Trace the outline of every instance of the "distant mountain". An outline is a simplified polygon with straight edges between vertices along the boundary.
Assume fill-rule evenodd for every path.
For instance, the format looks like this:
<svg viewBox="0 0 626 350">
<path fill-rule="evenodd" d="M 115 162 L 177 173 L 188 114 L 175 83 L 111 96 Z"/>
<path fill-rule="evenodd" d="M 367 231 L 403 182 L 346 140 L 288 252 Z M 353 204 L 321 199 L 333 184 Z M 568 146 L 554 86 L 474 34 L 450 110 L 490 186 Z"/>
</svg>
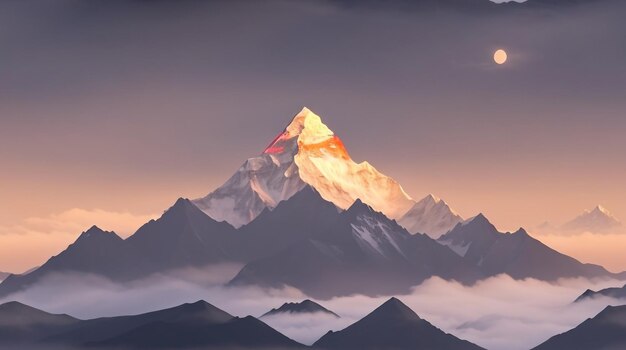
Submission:
<svg viewBox="0 0 626 350">
<path fill-rule="evenodd" d="M 618 299 L 626 299 L 626 284 L 622 287 L 608 288 L 597 291 L 595 291 L 588 289 L 576 299 L 576 302 L 585 300 L 590 298 L 599 297 L 603 296 Z"/>
<path fill-rule="evenodd" d="M 322 313 L 334 316 L 338 318 L 341 316 L 327 309 L 321 305 L 308 299 L 298 303 L 284 303 L 281 307 L 272 309 L 260 317 L 265 317 L 269 316 L 285 314 L 305 314 Z"/>
<path fill-rule="evenodd" d="M 562 230 L 583 232 L 602 233 L 609 232 L 614 229 L 622 226 L 621 222 L 616 218 L 606 209 L 599 205 L 593 209 L 584 211 L 583 213 L 572 220 L 566 223 L 562 226 Z"/>
<path fill-rule="evenodd" d="M 5 279 L 10 275 L 11 275 L 11 273 L 1 272 L 0 270 L 0 281 L 4 280 Z"/>
<path fill-rule="evenodd" d="M 40 339 L 54 333 L 65 329 L 80 322 L 79 320 L 67 315 L 51 314 L 17 302 L 10 302 L 0 305 L 0 347 L 5 346 L 11 346 L 16 348 L 20 348 L 26 343 L 30 343 L 36 339 Z"/>
<path fill-rule="evenodd" d="M 411 233 L 424 233 L 435 239 L 446 233 L 453 228 L 459 223 L 463 221 L 463 218 L 451 209 L 446 202 L 432 195 L 428 195 L 417 203 L 397 221 Z"/>
<path fill-rule="evenodd" d="M 318 299 L 322 299 L 355 293 L 361 293 L 370 295 L 408 292 L 410 287 L 434 275 L 447 279 L 456 279 L 462 281 L 474 281 L 481 277 L 476 268 L 466 266 L 463 259 L 447 248 L 440 245 L 428 236 L 420 234 L 412 235 L 394 221 L 358 200 L 348 210 L 340 212 L 329 211 L 322 221 L 312 222 L 306 227 L 306 236 L 277 253 L 248 263 L 230 283 L 234 285 L 258 285 L 272 287 L 287 285 L 293 286 Z M 325 201 L 319 197 L 311 202 L 323 207 Z M 288 208 L 291 199 L 284 202 Z"/>
<path fill-rule="evenodd" d="M 203 349 L 282 349 L 301 348 L 300 344 L 286 337 L 252 316 L 241 318 L 235 317 L 203 301 L 191 304 L 184 304 L 176 307 L 138 315 L 103 318 L 81 321 L 65 315 L 53 315 L 16 302 L 0 305 L 0 347 L 5 346 L 18 345 L 22 348 L 35 346 L 39 349 L 58 349 L 62 348 L 81 349 L 180 349 L 184 348 Z"/>
<path fill-rule="evenodd" d="M 312 347 L 322 349 L 330 349 L 353 350 L 368 349 L 386 350 L 397 349 L 428 350 L 435 349 L 458 350 L 482 349 L 481 347 L 446 333 L 421 318 L 399 300 L 395 298 L 391 298 L 362 319 L 342 330 L 336 332 L 330 331 L 316 342 Z"/>
<path fill-rule="evenodd" d="M 555 336 L 533 349 L 535 350 L 615 350 L 626 349 L 626 306 L 608 306 L 596 316 L 585 321 L 573 329 L 564 333 Z"/>
<path fill-rule="evenodd" d="M 10 275 L 0 285 L 0 296 L 5 296 L 25 289 L 40 281 L 44 277 L 54 273 L 72 272 L 91 273 L 117 280 L 127 280 L 137 276 L 137 269 L 146 268 L 146 263 L 136 256 L 127 248 L 123 239 L 113 232 L 104 231 L 94 226 L 81 234 L 76 241 L 65 250 L 56 256 L 51 257 L 48 261 L 39 268 L 30 273 L 22 275 Z"/>
<path fill-rule="evenodd" d="M 565 277 L 588 277 L 609 276 L 618 277 L 600 266 L 591 264 L 583 264 L 575 259 L 555 251 L 529 235 L 525 230 L 521 229 L 513 233 L 501 233 L 488 220 L 484 215 L 480 214 L 474 218 L 459 224 L 451 231 L 438 239 L 440 243 L 449 247 L 470 264 L 480 269 L 485 275 L 490 276 L 504 273 L 516 279 L 533 278 L 544 280 L 554 280 Z"/>
</svg>

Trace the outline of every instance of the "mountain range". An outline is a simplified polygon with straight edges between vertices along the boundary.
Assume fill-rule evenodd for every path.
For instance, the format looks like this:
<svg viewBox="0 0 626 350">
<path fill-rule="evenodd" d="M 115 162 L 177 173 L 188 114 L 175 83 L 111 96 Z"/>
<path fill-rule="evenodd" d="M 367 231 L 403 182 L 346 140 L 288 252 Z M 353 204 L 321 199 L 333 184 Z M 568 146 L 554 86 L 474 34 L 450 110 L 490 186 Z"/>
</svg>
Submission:
<svg viewBox="0 0 626 350">
<path fill-rule="evenodd" d="M 171 308 L 138 315 L 81 320 L 65 315 L 50 314 L 23 304 L 12 302 L 0 305 L 0 346 L 18 348 L 39 347 L 45 349 L 51 348 L 94 349 L 176 349 L 187 348 L 218 349 L 233 348 L 276 349 L 301 348 L 300 344 L 290 339 L 253 317 L 235 317 L 203 301 L 185 304 Z"/>
<path fill-rule="evenodd" d="M 431 195 L 416 203 L 395 180 L 379 172 L 367 162 L 356 163 L 351 158 L 342 142 L 312 111 L 304 107 L 258 156 L 251 158 L 223 185 L 203 198 L 195 200 L 179 199 L 159 218 L 146 223 L 127 239 L 94 226 L 81 234 L 75 242 L 32 272 L 8 277 L 0 285 L 0 298 L 39 284 L 45 277 L 68 272 L 92 274 L 122 282 L 145 278 L 153 274 L 189 267 L 201 268 L 213 264 L 235 262 L 245 265 L 228 284 L 270 287 L 294 286 L 317 300 L 356 293 L 370 295 L 390 295 L 407 292 L 414 286 L 433 276 L 469 284 L 484 278 L 503 273 L 519 279 L 530 278 L 553 280 L 564 277 L 626 277 L 610 273 L 600 266 L 581 263 L 546 246 L 521 229 L 513 233 L 500 233 L 483 214 L 465 221 L 443 201 Z"/>
<path fill-rule="evenodd" d="M 484 215 L 480 214 L 478 216 L 459 224 L 452 230 L 439 238 L 438 242 L 450 248 L 465 260 L 468 264 L 476 267 L 486 276 L 492 276 L 500 274 L 506 274 L 516 279 L 532 278 L 549 281 L 565 277 L 591 277 L 609 276 L 620 278 L 625 274 L 615 274 L 611 273 L 599 265 L 589 264 L 584 264 L 575 259 L 554 250 L 529 235 L 523 228 L 511 233 L 499 232 L 494 225 L 490 223 Z"/>
<path fill-rule="evenodd" d="M 620 220 L 615 217 L 610 211 L 601 205 L 598 205 L 590 210 L 585 210 L 577 216 L 561 225 L 556 225 L 548 221 L 542 223 L 535 228 L 539 232 L 545 234 L 560 234 L 567 235 L 584 233 L 586 232 L 596 234 L 609 234 L 618 232 L 623 226 Z"/>
<path fill-rule="evenodd" d="M 67 315 L 51 314 L 17 302 L 11 302 L 0 305 L 0 347 L 12 348 L 63 349 L 254 349 L 295 349 L 306 347 L 294 341 L 252 316 L 235 317 L 203 300 L 170 308 L 137 315 L 111 317 L 80 320 Z M 397 299 L 393 297 L 371 313 L 342 331 L 330 332 L 318 340 L 312 347 L 316 349 L 466 349 L 482 349 L 475 345 L 444 332 L 419 317 L 409 308 Z"/>
<path fill-rule="evenodd" d="M 456 216 L 443 202 L 441 208 L 436 208 L 436 216 L 429 215 L 436 204 L 433 197 L 428 197 L 419 203 L 415 202 L 403 189 L 398 182 L 380 172 L 367 162 L 356 163 L 352 160 L 340 138 L 323 123 L 320 117 L 305 107 L 291 121 L 258 156 L 248 159 L 226 183 L 203 198 L 198 199 L 193 202 L 208 215 L 218 221 L 226 221 L 235 227 L 240 227 L 252 221 L 265 209 L 273 209 L 282 201 L 287 200 L 307 186 L 314 188 L 322 198 L 332 203 L 340 209 L 346 210 L 358 199 L 392 219 L 401 219 L 408 226 L 419 228 L 435 228 L 439 231 L 453 226 L 446 222 L 441 222 L 441 217 L 448 219 L 447 215 Z"/>
</svg>

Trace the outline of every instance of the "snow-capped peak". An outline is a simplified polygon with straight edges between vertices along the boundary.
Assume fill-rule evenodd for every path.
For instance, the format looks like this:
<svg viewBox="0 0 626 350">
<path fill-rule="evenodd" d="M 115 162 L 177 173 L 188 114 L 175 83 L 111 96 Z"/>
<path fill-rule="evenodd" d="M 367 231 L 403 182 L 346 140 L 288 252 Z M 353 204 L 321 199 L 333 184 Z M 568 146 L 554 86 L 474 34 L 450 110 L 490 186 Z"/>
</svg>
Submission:
<svg viewBox="0 0 626 350">
<path fill-rule="evenodd" d="M 602 232 L 606 232 L 622 225 L 620 221 L 610 213 L 610 211 L 598 204 L 593 210 L 586 210 L 581 214 L 572 220 L 564 224 L 562 228 L 566 230 L 575 231 Z"/>
<path fill-rule="evenodd" d="M 601 205 L 597 205 L 591 212 L 595 211 L 596 212 L 601 213 L 608 216 L 612 216 L 612 214 L 605 208 Z"/>
<path fill-rule="evenodd" d="M 281 201 L 288 199 L 307 185 L 314 187 L 324 199 L 333 203 L 341 209 L 347 209 L 356 199 L 360 199 L 377 211 L 383 212 L 388 217 L 398 219 L 412 207 L 415 203 L 395 180 L 382 174 L 367 162 L 355 163 L 350 157 L 341 140 L 322 122 L 320 117 L 305 107 L 293 119 L 287 126 L 264 150 L 259 156 L 248 159 L 236 173 L 222 186 L 205 197 L 194 201 L 196 205 L 214 219 L 220 221 L 227 221 L 237 228 L 251 221 L 265 208 L 273 208 Z"/>
<path fill-rule="evenodd" d="M 426 233 L 435 239 L 446 233 L 453 228 L 459 223 L 463 222 L 463 218 L 450 208 L 446 202 L 431 194 L 430 194 L 418 202 L 406 213 L 399 219 L 399 223 L 412 233 Z"/>
<path fill-rule="evenodd" d="M 322 123 L 321 118 L 306 107 L 304 107 L 292 120 L 287 126 L 266 148 L 263 153 L 277 159 L 286 159 L 282 156 L 287 156 L 286 161 L 292 161 L 294 156 L 298 153 L 307 152 L 320 153 L 324 152 L 345 159 L 350 159 L 341 141 L 326 125 Z"/>
</svg>

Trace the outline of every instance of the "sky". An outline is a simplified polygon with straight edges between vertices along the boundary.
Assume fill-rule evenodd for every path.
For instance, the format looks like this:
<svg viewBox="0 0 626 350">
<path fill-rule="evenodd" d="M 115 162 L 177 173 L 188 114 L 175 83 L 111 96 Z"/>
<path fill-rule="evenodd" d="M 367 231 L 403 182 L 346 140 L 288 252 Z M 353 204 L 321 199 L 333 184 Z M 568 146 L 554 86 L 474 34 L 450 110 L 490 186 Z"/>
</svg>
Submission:
<svg viewBox="0 0 626 350">
<path fill-rule="evenodd" d="M 551 0 L 548 7 L 531 3 L 483 6 L 481 0 L 448 6 L 416 5 L 400 0 L 384 5 L 346 0 L 255 1 L 9 0 L 0 3 L 0 271 L 20 272 L 41 263 L 64 248 L 93 223 L 126 236 L 173 204 L 178 197 L 200 198 L 221 184 L 249 157 L 257 155 L 304 105 L 314 110 L 343 141 L 355 161 L 366 160 L 397 181 L 417 200 L 430 192 L 442 198 L 465 218 L 482 212 L 502 230 L 514 230 L 521 226 L 530 230 L 546 220 L 557 226 L 600 203 L 625 221 L 626 131 L 626 46 L 623 2 L 610 0 L 580 1 Z M 626 257 L 614 251 L 626 245 L 626 235 L 618 232 L 610 235 L 541 235 L 541 239 L 584 261 L 601 263 L 613 270 L 626 270 Z M 509 61 L 498 67 L 491 56 L 498 47 L 507 50 Z"/>
</svg>

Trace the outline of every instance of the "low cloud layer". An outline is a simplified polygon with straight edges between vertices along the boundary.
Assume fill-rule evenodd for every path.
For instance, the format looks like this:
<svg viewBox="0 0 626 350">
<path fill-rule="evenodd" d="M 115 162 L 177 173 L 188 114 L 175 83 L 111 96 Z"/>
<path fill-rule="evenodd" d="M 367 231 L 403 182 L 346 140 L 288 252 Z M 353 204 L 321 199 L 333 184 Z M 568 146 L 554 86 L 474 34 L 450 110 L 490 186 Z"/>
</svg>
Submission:
<svg viewBox="0 0 626 350">
<path fill-rule="evenodd" d="M 620 281 L 606 280 L 567 279 L 554 283 L 531 280 L 516 281 L 507 276 L 497 276 L 478 283 L 471 287 L 433 277 L 414 289 L 411 294 L 397 296 L 420 316 L 445 331 L 493 350 L 529 349 L 556 334 L 572 328 L 587 318 L 595 315 L 608 304 L 617 304 L 621 301 L 604 298 L 573 304 L 573 300 L 588 288 L 597 289 L 624 284 Z M 167 274 L 157 275 L 141 281 L 125 284 L 117 284 L 95 276 L 77 275 L 52 275 L 38 286 L 10 298 L 54 313 L 66 313 L 83 319 L 87 318 L 141 313 L 203 299 L 232 314 L 239 316 L 252 315 L 257 317 L 285 302 L 301 301 L 307 297 L 296 289 L 228 288 L 221 286 L 239 270 L 239 265 L 221 265 L 202 269 L 186 269 Z M 340 330 L 364 316 L 388 299 L 388 295 L 375 298 L 356 295 L 317 302 L 342 316 L 338 319 L 324 314 L 304 315 L 281 315 L 263 318 L 265 322 L 292 338 L 309 345 L 330 330 Z"/>
</svg>

